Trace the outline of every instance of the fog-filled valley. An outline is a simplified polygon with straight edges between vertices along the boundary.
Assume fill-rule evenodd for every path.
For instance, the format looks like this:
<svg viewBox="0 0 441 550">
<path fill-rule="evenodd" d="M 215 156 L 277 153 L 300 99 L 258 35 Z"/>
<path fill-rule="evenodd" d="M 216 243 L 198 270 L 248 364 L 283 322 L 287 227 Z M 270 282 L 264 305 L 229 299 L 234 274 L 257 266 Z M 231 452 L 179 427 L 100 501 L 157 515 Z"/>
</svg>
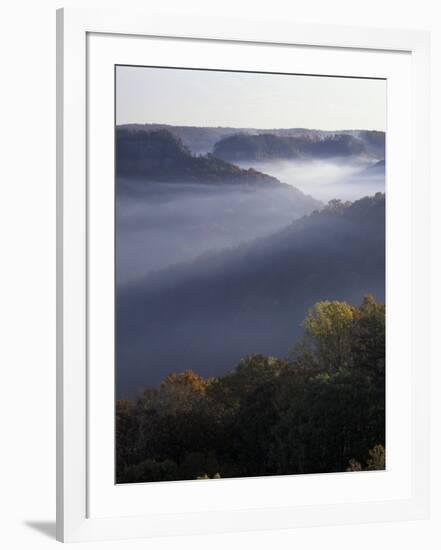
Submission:
<svg viewBox="0 0 441 550">
<path fill-rule="evenodd" d="M 385 177 L 383 169 L 377 167 L 378 160 L 330 158 L 330 159 L 294 160 L 273 160 L 250 163 L 249 161 L 241 161 L 236 164 L 243 168 L 248 168 L 252 166 L 258 170 L 272 175 L 278 179 L 322 201 L 327 202 L 335 198 L 352 201 L 362 197 L 385 191 Z"/>
<path fill-rule="evenodd" d="M 121 137 L 125 131 L 132 136 L 161 131 L 171 134 L 178 140 L 194 155 L 213 155 L 243 169 L 254 169 L 289 185 L 318 200 L 326 202 L 334 198 L 345 200 L 355 200 L 362 197 L 385 191 L 385 133 L 376 131 L 352 131 L 336 132 L 300 129 L 285 129 L 263 130 L 253 129 L 178 127 L 156 124 L 134 125 L 122 125 L 119 129 Z"/>
<path fill-rule="evenodd" d="M 249 352 L 285 357 L 301 332 L 301 322 L 310 307 L 319 300 L 346 300 L 358 304 L 365 293 L 373 293 L 377 299 L 384 300 L 384 225 L 385 221 L 384 176 L 384 133 L 352 131 L 337 133 L 297 129 L 276 131 L 268 138 L 268 131 L 233 129 L 188 128 L 159 125 L 128 125 L 116 129 L 116 252 L 117 298 L 116 340 L 117 358 L 117 396 L 134 396 L 145 386 L 159 383 L 169 371 L 190 369 L 204 376 L 220 374 L 232 368 Z"/>
<path fill-rule="evenodd" d="M 386 330 L 385 273 L 387 80 L 378 78 L 343 78 L 336 76 L 118 65 L 115 69 L 115 428 L 115 484 L 216 479 L 309 474 L 385 470 L 387 460 L 385 429 Z"/>
<path fill-rule="evenodd" d="M 117 229 L 117 269 L 119 286 L 141 278 L 147 274 L 174 264 L 191 260 L 202 254 L 236 246 L 253 239 L 267 235 L 282 228 L 294 220 L 323 206 L 320 202 L 304 195 L 289 186 L 272 189 L 260 188 L 256 189 L 240 184 L 215 185 L 188 183 L 152 183 L 146 187 L 145 183 L 121 178 L 118 184 L 119 188 L 131 188 L 131 192 L 118 192 L 116 215 Z"/>
<path fill-rule="evenodd" d="M 321 202 L 278 180 L 252 168 L 244 170 L 220 159 L 194 156 L 185 146 L 168 132 L 159 130 L 149 133 L 120 133 L 118 139 L 118 167 L 116 212 L 117 234 L 117 274 L 118 286 L 142 277 L 147 273 L 184 261 L 188 261 L 204 253 L 236 246 L 242 243 L 271 233 L 283 227 L 292 221 L 323 206 Z"/>
</svg>

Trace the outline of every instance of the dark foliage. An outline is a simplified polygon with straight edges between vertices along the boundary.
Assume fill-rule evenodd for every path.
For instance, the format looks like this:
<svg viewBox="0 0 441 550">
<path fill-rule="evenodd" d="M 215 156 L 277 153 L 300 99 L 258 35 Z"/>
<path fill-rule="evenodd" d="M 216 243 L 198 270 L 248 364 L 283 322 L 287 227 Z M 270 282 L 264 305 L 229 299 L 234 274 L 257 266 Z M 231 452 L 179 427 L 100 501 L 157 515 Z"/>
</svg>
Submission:
<svg viewBox="0 0 441 550">
<path fill-rule="evenodd" d="M 220 158 L 231 161 L 250 160 L 259 161 L 271 159 L 326 158 L 368 155 L 368 150 L 363 140 L 358 137 L 347 134 L 331 134 L 318 139 L 314 136 L 285 137 L 267 133 L 258 135 L 238 134 L 224 138 L 217 143 L 214 148 L 214 155 Z"/>
<path fill-rule="evenodd" d="M 155 130 L 167 130 L 184 143 L 192 152 L 196 154 L 213 152 L 216 143 L 225 138 L 239 134 L 254 135 L 271 134 L 275 136 L 300 138 L 306 141 L 319 141 L 334 135 L 348 135 L 354 137 L 363 142 L 365 153 L 374 158 L 385 159 L 385 133 L 381 131 L 365 130 L 349 130 L 336 132 L 298 128 L 278 128 L 270 129 L 246 128 L 212 127 L 176 126 L 164 124 L 126 124 L 119 126 L 119 130 L 127 130 L 131 132 L 145 132 Z"/>
<path fill-rule="evenodd" d="M 116 432 L 117 482 L 123 483 L 221 477 L 233 477 L 338 472 L 364 469 L 384 469 L 385 420 L 385 307 L 368 294 L 358 308 L 344 302 L 330 301 L 317 303 L 305 318 L 303 336 L 287 360 L 253 354 L 243 359 L 234 370 L 224 375 L 205 379 L 191 371 L 168 375 L 158 387 L 147 388 L 137 401 L 117 401 Z"/>
<path fill-rule="evenodd" d="M 159 182 L 171 182 L 176 181 L 190 183 L 238 183 L 261 186 L 286 186 L 275 178 L 252 169 L 245 170 L 210 154 L 196 156 L 192 154 L 186 146 L 168 130 L 159 130 L 145 131 L 119 128 L 116 134 L 116 172 L 118 176 L 133 177 Z"/>
</svg>

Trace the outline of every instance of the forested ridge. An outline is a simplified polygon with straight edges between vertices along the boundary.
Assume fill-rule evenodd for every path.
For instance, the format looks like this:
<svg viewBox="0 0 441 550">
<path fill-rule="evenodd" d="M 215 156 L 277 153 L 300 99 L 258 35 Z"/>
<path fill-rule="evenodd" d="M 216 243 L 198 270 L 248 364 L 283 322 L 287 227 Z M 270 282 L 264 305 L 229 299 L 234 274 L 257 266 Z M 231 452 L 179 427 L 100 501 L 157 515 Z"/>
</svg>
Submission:
<svg viewBox="0 0 441 550">
<path fill-rule="evenodd" d="M 385 135 L 384 131 L 362 130 L 350 130 L 336 131 L 301 128 L 275 128 L 269 129 L 230 127 L 208 127 L 180 126 L 152 123 L 154 124 L 124 124 L 117 127 L 117 131 L 126 131 L 132 133 L 165 130 L 171 133 L 195 154 L 212 152 L 218 143 L 223 139 L 238 135 L 249 136 L 271 135 L 282 138 L 296 138 L 306 144 L 323 141 L 333 137 L 350 136 L 363 144 L 363 152 L 375 157 L 384 158 L 385 148 Z"/>
<path fill-rule="evenodd" d="M 385 469 L 385 305 L 385 204 L 384 185 L 384 132 L 356 131 L 329 132 L 301 129 L 271 130 L 177 127 L 162 125 L 127 125 L 116 129 L 117 266 L 126 268 L 117 272 L 116 317 L 116 482 L 123 483 L 379 470 Z M 331 184 L 338 173 L 343 186 L 359 189 L 323 204 L 297 188 L 297 182 L 317 172 L 321 175 L 316 190 Z"/>
<path fill-rule="evenodd" d="M 277 186 L 290 187 L 273 177 L 250 168 L 245 170 L 211 154 L 201 155 L 193 155 L 188 147 L 168 130 L 136 131 L 128 129 L 117 129 L 116 152 L 116 170 L 118 176 L 143 178 L 145 181 L 166 182 L 178 181 L 184 183 L 216 183 L 220 184 L 233 183 L 238 183 L 256 186 Z"/>
<path fill-rule="evenodd" d="M 289 159 L 345 157 L 363 155 L 368 156 L 368 149 L 365 142 L 361 139 L 352 135 L 346 134 L 329 135 L 318 139 L 303 136 L 293 137 L 278 136 L 270 133 L 257 135 L 237 134 L 221 139 L 214 147 L 214 155 L 227 161 L 251 160 L 256 161 L 268 159 Z"/>
<path fill-rule="evenodd" d="M 194 370 L 204 376 L 215 375 L 235 366 L 238 360 L 251 352 L 280 356 L 285 354 L 292 341 L 301 335 L 300 325 L 307 311 L 314 303 L 324 300 L 339 300 L 357 303 L 365 293 L 372 293 L 380 300 L 384 300 L 385 250 L 385 196 L 380 194 L 351 203 L 333 201 L 325 208 L 295 221 L 278 232 L 235 248 L 211 252 L 193 261 L 176 265 L 148 276 L 119 291 L 117 297 L 117 329 L 122 341 L 116 350 L 118 362 L 118 397 L 132 396 L 132 388 L 140 388 L 148 375 L 150 383 L 159 383 L 171 369 Z"/>
<path fill-rule="evenodd" d="M 236 367 L 223 375 L 205 378 L 192 370 L 171 372 L 158 386 L 145 388 L 138 399 L 116 401 L 116 437 L 117 483 L 189 479 L 339 472 L 349 470 L 380 470 L 385 468 L 385 306 L 367 294 L 359 307 L 340 301 L 320 301 L 311 308 L 303 322 L 303 337 L 297 340 L 285 358 L 252 354 L 243 358 Z"/>
</svg>

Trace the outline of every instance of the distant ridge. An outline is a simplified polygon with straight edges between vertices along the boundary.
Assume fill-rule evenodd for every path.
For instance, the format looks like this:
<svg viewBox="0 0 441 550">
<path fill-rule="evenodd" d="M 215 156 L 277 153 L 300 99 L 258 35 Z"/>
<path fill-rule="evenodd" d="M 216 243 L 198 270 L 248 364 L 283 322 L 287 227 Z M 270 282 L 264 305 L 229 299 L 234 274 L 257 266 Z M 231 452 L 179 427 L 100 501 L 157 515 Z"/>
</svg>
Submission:
<svg viewBox="0 0 441 550">
<path fill-rule="evenodd" d="M 350 134 L 333 134 L 322 136 L 279 136 L 266 133 L 257 135 L 237 134 L 224 138 L 215 144 L 214 151 L 214 156 L 230 161 L 258 161 L 284 159 L 322 159 L 340 157 L 354 157 L 369 156 L 368 148 L 363 140 Z"/>
<path fill-rule="evenodd" d="M 385 131 L 352 129 L 344 130 L 325 130 L 301 128 L 278 128 L 270 129 L 223 127 L 176 126 L 165 124 L 154 123 L 138 124 L 134 123 L 120 125 L 116 128 L 127 130 L 131 132 L 166 129 L 181 140 L 193 153 L 205 153 L 212 152 L 216 143 L 222 139 L 237 134 L 255 135 L 268 134 L 281 137 L 300 137 L 312 139 L 322 139 L 327 136 L 344 135 L 350 135 L 359 139 L 365 143 L 367 152 L 375 158 L 383 159 L 385 155 Z"/>
<path fill-rule="evenodd" d="M 134 130 L 118 128 L 116 136 L 116 170 L 118 176 L 142 178 L 146 180 L 171 182 L 176 181 L 190 183 L 239 183 L 253 185 L 285 185 L 275 178 L 250 168 L 245 170 L 226 161 L 209 154 L 202 156 L 193 155 L 188 147 L 168 130 Z"/>
</svg>

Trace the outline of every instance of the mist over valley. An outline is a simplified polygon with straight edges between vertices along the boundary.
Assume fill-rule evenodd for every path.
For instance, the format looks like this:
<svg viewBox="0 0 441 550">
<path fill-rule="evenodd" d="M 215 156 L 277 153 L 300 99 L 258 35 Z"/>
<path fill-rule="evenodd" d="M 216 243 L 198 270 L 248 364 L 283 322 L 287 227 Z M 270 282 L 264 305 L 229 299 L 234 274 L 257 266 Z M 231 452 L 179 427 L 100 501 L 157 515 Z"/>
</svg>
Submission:
<svg viewBox="0 0 441 550">
<path fill-rule="evenodd" d="M 115 71 L 115 307 L 114 329 L 115 377 L 115 484 L 194 480 L 203 484 L 229 478 L 357 472 L 386 469 L 386 306 L 385 302 L 386 248 L 386 157 L 387 83 L 385 79 L 188 68 L 116 65 Z"/>
<path fill-rule="evenodd" d="M 301 334 L 301 322 L 310 307 L 319 300 L 344 300 L 358 304 L 365 293 L 373 293 L 377 299 L 384 300 L 384 212 L 384 132 L 355 131 L 336 133 L 297 129 L 275 132 L 270 138 L 266 131 L 253 130 L 248 133 L 234 129 L 186 128 L 161 125 L 127 125 L 117 128 L 116 153 L 117 395 L 134 396 L 143 386 L 158 384 L 168 372 L 190 369 L 204 376 L 219 375 L 233 367 L 250 352 L 284 357 Z"/>
<path fill-rule="evenodd" d="M 377 164 L 377 160 L 332 158 L 330 159 L 296 160 L 274 160 L 253 162 L 252 166 L 258 170 L 269 174 L 325 203 L 335 198 L 352 201 L 381 192 L 385 192 L 385 178 L 384 171 L 373 169 Z M 250 161 L 239 161 L 237 165 L 245 169 L 250 167 Z"/>
<path fill-rule="evenodd" d="M 117 297 L 117 334 L 118 392 L 120 396 L 131 395 L 144 385 L 156 384 L 171 370 L 181 371 L 190 369 L 204 376 L 220 374 L 234 367 L 241 358 L 251 352 L 285 357 L 301 332 L 301 322 L 309 308 L 319 300 L 345 300 L 357 304 L 365 293 L 373 293 L 377 299 L 384 300 L 385 252 L 384 214 L 386 209 L 383 194 L 347 205 L 339 202 L 295 221 L 284 229 L 231 250 L 215 252 L 147 276 L 143 279 L 119 289 Z"/>
</svg>

